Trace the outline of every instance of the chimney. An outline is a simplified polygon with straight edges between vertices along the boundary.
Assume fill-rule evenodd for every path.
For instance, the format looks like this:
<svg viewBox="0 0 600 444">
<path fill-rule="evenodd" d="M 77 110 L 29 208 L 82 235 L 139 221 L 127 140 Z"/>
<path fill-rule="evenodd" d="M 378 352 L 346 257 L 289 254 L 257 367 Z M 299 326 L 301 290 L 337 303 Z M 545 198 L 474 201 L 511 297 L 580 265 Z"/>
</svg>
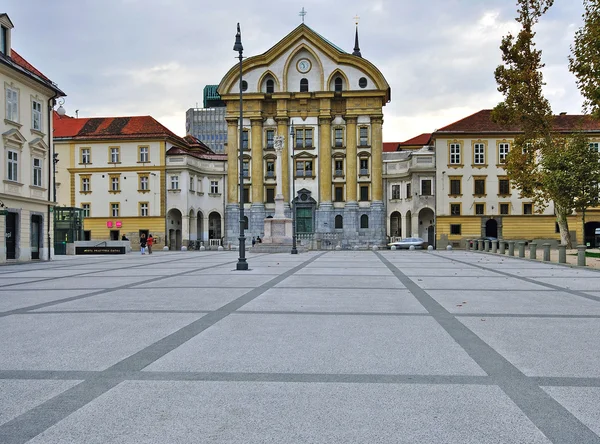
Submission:
<svg viewBox="0 0 600 444">
<path fill-rule="evenodd" d="M 560 112 L 560 116 L 564 116 L 567 115 L 567 112 Z"/>
</svg>

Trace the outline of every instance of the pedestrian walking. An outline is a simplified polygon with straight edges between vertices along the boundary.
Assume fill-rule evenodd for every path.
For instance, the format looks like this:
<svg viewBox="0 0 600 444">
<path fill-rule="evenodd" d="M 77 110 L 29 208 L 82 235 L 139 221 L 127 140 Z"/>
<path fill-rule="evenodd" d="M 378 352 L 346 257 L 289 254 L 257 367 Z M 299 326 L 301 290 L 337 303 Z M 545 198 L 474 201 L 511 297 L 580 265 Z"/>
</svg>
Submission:
<svg viewBox="0 0 600 444">
<path fill-rule="evenodd" d="M 141 254 L 143 255 L 145 254 L 145 250 L 147 245 L 147 241 L 145 233 L 142 233 L 140 237 L 140 242 Z"/>
<path fill-rule="evenodd" d="M 154 239 L 152 235 L 153 234 L 149 234 L 147 241 L 147 246 L 149 255 L 150 254 L 152 254 L 152 248 L 154 240 Z"/>
<path fill-rule="evenodd" d="M 256 239 L 254 236 L 252 239 L 252 247 L 254 247 L 256 243 Z"/>
</svg>

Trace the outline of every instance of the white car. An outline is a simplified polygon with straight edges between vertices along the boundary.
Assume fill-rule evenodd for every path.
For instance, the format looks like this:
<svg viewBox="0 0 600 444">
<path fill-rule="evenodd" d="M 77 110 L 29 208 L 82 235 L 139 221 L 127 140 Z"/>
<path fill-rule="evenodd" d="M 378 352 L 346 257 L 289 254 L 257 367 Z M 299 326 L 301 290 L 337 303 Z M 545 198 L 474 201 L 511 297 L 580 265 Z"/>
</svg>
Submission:
<svg viewBox="0 0 600 444">
<path fill-rule="evenodd" d="M 409 249 L 413 245 L 416 249 L 423 248 L 425 241 L 424 239 L 416 237 L 409 237 L 411 238 L 406 238 L 399 241 L 393 242 L 388 244 L 389 247 L 394 246 L 398 249 Z"/>
</svg>

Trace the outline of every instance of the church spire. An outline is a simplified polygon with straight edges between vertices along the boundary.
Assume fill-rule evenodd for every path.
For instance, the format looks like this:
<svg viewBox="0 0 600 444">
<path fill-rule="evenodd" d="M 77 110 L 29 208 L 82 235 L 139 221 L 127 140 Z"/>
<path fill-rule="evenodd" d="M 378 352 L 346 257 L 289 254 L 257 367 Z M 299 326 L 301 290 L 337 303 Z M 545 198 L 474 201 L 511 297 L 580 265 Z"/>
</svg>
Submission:
<svg viewBox="0 0 600 444">
<path fill-rule="evenodd" d="M 360 57 L 362 57 L 360 50 L 359 44 L 358 29 L 358 21 L 359 17 L 357 16 L 353 18 L 356 20 L 355 43 L 354 50 L 352 54 L 352 55 Z"/>
</svg>

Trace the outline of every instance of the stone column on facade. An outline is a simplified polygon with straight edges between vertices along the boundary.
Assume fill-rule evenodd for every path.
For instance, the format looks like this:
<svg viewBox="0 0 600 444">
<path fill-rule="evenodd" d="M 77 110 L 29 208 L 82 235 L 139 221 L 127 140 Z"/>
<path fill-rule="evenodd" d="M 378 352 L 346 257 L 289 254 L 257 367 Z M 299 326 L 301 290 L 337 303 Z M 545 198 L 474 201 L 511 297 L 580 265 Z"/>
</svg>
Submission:
<svg viewBox="0 0 600 444">
<path fill-rule="evenodd" d="M 197 217 L 194 215 L 190 216 L 189 217 L 189 236 L 190 240 L 198 240 L 197 225 Z"/>
<path fill-rule="evenodd" d="M 346 160 L 347 164 L 346 173 L 346 202 L 357 202 L 357 146 L 356 125 L 357 121 L 356 117 L 346 117 Z"/>
<path fill-rule="evenodd" d="M 285 218 L 284 209 L 284 202 L 283 189 L 281 181 L 278 181 L 276 187 L 275 206 L 275 210 L 274 219 L 281 219 Z M 274 141 L 274 145 L 276 153 L 276 177 L 282 177 L 282 161 L 284 136 L 276 135 Z"/>
<path fill-rule="evenodd" d="M 227 186 L 227 199 L 225 211 L 225 237 L 227 242 L 235 242 L 235 238 L 239 236 L 239 201 L 238 197 L 239 177 L 238 162 L 239 164 L 238 137 L 238 129 L 239 119 L 235 117 L 227 119 L 228 138 L 227 143 L 227 157 L 228 163 Z"/>
<path fill-rule="evenodd" d="M 406 215 L 402 215 L 401 217 L 400 226 L 400 238 L 405 238 L 410 237 L 410 234 L 407 234 L 407 229 L 408 225 L 407 223 L 407 219 Z"/>
<path fill-rule="evenodd" d="M 263 231 L 265 218 L 264 191 L 263 144 L 263 118 L 253 118 L 251 122 L 251 191 L 252 195 L 251 200 L 251 208 L 247 215 L 249 222 L 249 230 L 252 235 L 259 234 Z"/>
<path fill-rule="evenodd" d="M 182 250 L 184 246 L 185 247 L 187 248 L 188 243 L 190 239 L 190 235 L 189 224 L 190 219 L 189 215 L 183 215 L 182 218 Z"/>
<path fill-rule="evenodd" d="M 316 212 L 316 231 L 325 233 L 334 231 L 332 194 L 332 156 L 331 149 L 332 145 L 331 140 L 331 117 L 321 117 L 319 120 L 319 175 L 318 173 L 320 199 L 319 206 Z"/>
<path fill-rule="evenodd" d="M 371 158 L 372 166 L 371 164 L 372 182 L 372 201 L 383 201 L 383 191 L 382 184 L 383 186 L 382 171 L 383 164 L 382 157 L 382 151 L 383 147 L 382 142 L 382 127 L 383 121 L 381 117 L 376 117 L 371 119 Z"/>
<path fill-rule="evenodd" d="M 411 224 L 411 228 L 412 232 L 409 236 L 415 237 L 419 237 L 419 217 L 418 213 L 414 213 L 416 214 L 412 214 Z"/>
<path fill-rule="evenodd" d="M 284 197 L 284 202 L 290 202 L 290 192 L 289 169 L 290 156 L 293 154 L 293 148 L 289 147 L 289 139 L 288 118 L 276 118 L 277 126 L 277 134 L 284 137 L 282 155 L 282 176 L 276 176 L 277 183 L 282 183 L 282 193 Z"/>
</svg>

